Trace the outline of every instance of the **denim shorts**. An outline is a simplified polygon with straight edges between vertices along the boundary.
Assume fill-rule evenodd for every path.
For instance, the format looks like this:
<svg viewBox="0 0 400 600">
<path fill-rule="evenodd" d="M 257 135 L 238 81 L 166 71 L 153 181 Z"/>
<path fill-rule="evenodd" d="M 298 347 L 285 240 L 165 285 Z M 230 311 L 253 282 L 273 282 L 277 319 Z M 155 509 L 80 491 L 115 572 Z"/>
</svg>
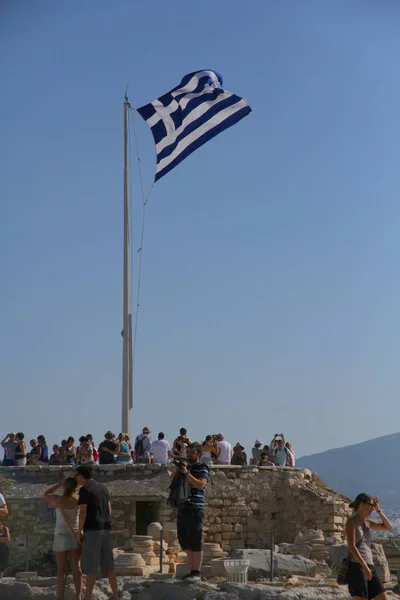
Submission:
<svg viewBox="0 0 400 600">
<path fill-rule="evenodd" d="M 93 530 L 84 532 L 82 559 L 82 568 L 85 575 L 96 575 L 100 570 L 103 575 L 106 575 L 108 571 L 114 570 L 114 561 L 112 539 L 112 534 L 111 530 Z"/>
</svg>

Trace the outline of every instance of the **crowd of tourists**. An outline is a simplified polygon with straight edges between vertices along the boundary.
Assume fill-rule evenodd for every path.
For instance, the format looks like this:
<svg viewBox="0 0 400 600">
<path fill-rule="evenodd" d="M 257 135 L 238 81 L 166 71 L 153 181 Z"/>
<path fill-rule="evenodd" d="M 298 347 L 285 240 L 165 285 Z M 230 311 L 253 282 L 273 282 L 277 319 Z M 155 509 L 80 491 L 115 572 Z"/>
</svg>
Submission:
<svg viewBox="0 0 400 600">
<path fill-rule="evenodd" d="M 91 434 L 80 436 L 78 442 L 71 436 L 52 446 L 51 453 L 44 435 L 40 435 L 30 440 L 28 449 L 23 432 L 7 434 L 1 442 L 4 452 L 3 466 L 48 465 L 77 465 L 90 463 L 109 464 L 120 463 L 149 462 L 164 464 L 186 457 L 187 448 L 191 443 L 186 428 L 181 428 L 178 435 L 171 445 L 166 439 L 163 432 L 158 433 L 157 438 L 153 440 L 149 428 L 145 426 L 132 443 L 127 433 L 121 433 L 117 436 L 110 430 L 104 434 L 104 439 L 97 447 Z M 290 442 L 286 441 L 283 433 L 275 435 L 268 445 L 257 439 L 248 456 L 243 445 L 239 441 L 234 445 L 227 441 L 223 433 L 207 435 L 202 443 L 202 460 L 205 464 L 272 466 L 295 466 L 296 455 Z"/>
</svg>

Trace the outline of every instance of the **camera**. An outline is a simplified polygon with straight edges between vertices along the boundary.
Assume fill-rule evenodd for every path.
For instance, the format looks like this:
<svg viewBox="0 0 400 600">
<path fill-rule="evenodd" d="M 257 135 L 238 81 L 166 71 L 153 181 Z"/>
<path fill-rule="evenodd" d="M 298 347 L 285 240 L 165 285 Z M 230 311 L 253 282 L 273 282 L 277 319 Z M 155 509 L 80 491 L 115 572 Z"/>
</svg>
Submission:
<svg viewBox="0 0 400 600">
<path fill-rule="evenodd" d="M 187 466 L 186 463 L 186 462 L 175 459 L 172 462 L 172 464 L 176 467 L 180 469 Z"/>
</svg>

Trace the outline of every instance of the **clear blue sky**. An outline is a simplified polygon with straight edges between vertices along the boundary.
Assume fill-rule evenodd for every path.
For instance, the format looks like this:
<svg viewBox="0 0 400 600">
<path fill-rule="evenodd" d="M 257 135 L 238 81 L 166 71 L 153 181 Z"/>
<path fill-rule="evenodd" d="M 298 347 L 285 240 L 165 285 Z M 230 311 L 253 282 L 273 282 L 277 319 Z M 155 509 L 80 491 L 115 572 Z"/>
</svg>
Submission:
<svg viewBox="0 0 400 600">
<path fill-rule="evenodd" d="M 400 87 L 398 75 L 400 8 L 396 2 L 367 0 L 262 2 L 136 2 L 132 0 L 71 2 L 2 0 L 0 11 L 0 66 L 3 80 L 0 98 L 0 277 L 0 381 L 2 433 L 22 429 L 28 438 L 44 432 L 50 443 L 91 431 L 98 441 L 107 428 L 120 429 L 122 296 L 122 102 L 127 79 L 132 105 L 141 106 L 178 84 L 183 74 L 209 67 L 223 74 L 226 88 L 247 98 L 254 112 L 192 155 L 156 185 L 147 211 L 133 422 L 134 433 L 146 425 L 172 439 L 180 426 L 186 426 L 192 439 L 222 430 L 230 441 L 250 445 L 256 437 L 268 442 L 274 433 L 283 431 L 302 455 L 394 432 L 399 430 L 400 345 L 399 292 L 399 187 Z M 136 118 L 146 189 L 152 181 L 155 159 L 151 132 Z M 137 174 L 133 172 L 135 234 L 140 213 Z"/>
</svg>

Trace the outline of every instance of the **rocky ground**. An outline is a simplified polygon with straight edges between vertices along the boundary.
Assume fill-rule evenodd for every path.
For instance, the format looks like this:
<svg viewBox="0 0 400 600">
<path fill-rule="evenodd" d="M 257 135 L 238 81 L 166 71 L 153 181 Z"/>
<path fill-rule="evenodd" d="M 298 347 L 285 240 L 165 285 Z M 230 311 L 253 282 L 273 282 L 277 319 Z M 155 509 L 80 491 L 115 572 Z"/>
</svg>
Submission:
<svg viewBox="0 0 400 600">
<path fill-rule="evenodd" d="M 321 579 L 308 580 L 304 578 L 294 576 L 285 581 L 249 583 L 245 584 L 211 581 L 203 581 L 196 583 L 190 583 L 172 578 L 168 579 L 147 579 L 139 577 L 118 577 L 118 583 L 121 600 L 346 600 L 350 599 L 346 588 L 339 587 L 334 582 Z M 49 578 L 37 577 L 29 577 L 25 579 L 5 578 L 0 581 L 0 600 L 56 600 L 56 580 L 53 576 Z M 110 596 L 110 590 L 107 580 L 99 579 L 97 583 L 94 598 L 98 600 L 108 600 Z M 76 600 L 71 579 L 69 578 L 66 592 L 65 600 Z M 389 591 L 390 598 L 399 599 L 400 597 L 393 592 Z"/>
</svg>

